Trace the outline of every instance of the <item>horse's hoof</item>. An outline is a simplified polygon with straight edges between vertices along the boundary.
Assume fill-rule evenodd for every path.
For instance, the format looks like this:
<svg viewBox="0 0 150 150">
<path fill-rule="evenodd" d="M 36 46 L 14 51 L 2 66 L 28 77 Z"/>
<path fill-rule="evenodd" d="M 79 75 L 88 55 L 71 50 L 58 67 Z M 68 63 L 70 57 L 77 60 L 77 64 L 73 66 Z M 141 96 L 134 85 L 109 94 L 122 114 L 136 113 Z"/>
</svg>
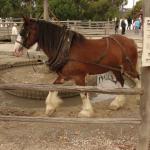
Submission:
<svg viewBox="0 0 150 150">
<path fill-rule="evenodd" d="M 57 110 L 52 108 L 47 108 L 45 112 L 46 116 L 52 116 L 52 114 Z"/>
<path fill-rule="evenodd" d="M 113 110 L 117 110 L 121 108 L 125 105 L 125 97 L 123 96 L 119 96 L 114 99 L 116 100 L 113 100 L 109 106 L 109 109 Z"/>
<path fill-rule="evenodd" d="M 111 104 L 109 105 L 109 109 L 113 110 L 117 110 L 121 107 L 119 105 Z"/>
<path fill-rule="evenodd" d="M 113 102 L 109 105 L 109 109 L 113 110 L 117 110 L 123 107 L 124 105 L 124 103 L 113 103 Z"/>
<path fill-rule="evenodd" d="M 89 118 L 94 116 L 94 111 L 92 110 L 81 110 L 83 111 L 79 112 L 78 117 L 83 118 Z"/>
</svg>

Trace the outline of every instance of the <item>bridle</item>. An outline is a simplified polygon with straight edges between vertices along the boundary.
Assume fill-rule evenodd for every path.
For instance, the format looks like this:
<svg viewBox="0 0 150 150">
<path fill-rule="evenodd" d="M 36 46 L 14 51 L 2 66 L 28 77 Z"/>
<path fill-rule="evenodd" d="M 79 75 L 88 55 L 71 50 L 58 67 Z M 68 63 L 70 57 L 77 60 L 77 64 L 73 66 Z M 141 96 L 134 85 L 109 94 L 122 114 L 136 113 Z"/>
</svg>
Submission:
<svg viewBox="0 0 150 150">
<path fill-rule="evenodd" d="M 23 48 L 24 46 L 23 42 L 21 42 L 17 40 L 14 42 L 19 43 Z"/>
<path fill-rule="evenodd" d="M 28 49 L 30 47 L 27 47 L 25 43 L 26 43 L 26 39 L 27 40 L 29 35 L 29 31 L 24 28 L 24 25 L 23 25 L 20 31 L 20 35 L 22 39 L 22 41 L 23 42 L 16 40 L 17 44 L 18 43 L 23 47 Z M 22 37 L 23 37 L 24 38 L 22 38 Z"/>
</svg>

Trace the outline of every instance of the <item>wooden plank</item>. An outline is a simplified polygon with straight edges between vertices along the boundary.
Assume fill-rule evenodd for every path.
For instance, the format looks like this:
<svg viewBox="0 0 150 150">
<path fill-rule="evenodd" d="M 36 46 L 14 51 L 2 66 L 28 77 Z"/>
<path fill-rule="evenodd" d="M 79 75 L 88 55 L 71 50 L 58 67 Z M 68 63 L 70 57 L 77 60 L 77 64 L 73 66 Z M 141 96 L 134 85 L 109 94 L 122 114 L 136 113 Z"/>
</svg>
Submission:
<svg viewBox="0 0 150 150">
<path fill-rule="evenodd" d="M 138 88 L 137 89 L 131 88 L 122 88 L 110 89 L 100 88 L 96 86 L 67 86 L 61 85 L 45 84 L 34 84 L 30 83 L 26 84 L 22 83 L 11 83 L 7 84 L 0 84 L 0 90 L 6 90 L 23 89 L 31 89 L 43 91 L 59 91 L 76 92 L 93 92 L 107 94 L 115 94 L 122 95 L 120 94 L 129 95 L 143 94 L 143 90 Z"/>
<path fill-rule="evenodd" d="M 0 116 L 0 121 L 10 121 L 27 122 L 31 122 L 48 123 L 62 123 L 79 124 L 107 124 L 105 123 L 113 124 L 111 123 L 120 124 L 140 124 L 141 120 L 138 118 L 68 118 L 56 117 L 58 118 L 54 117 L 35 117 L 19 116 Z"/>
</svg>

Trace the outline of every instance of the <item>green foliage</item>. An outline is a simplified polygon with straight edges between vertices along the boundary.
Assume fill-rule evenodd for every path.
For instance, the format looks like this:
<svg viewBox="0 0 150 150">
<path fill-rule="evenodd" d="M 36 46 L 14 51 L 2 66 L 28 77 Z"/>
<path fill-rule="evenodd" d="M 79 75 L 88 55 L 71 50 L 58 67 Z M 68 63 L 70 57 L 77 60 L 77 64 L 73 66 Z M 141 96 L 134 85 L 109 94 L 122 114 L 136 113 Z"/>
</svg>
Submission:
<svg viewBox="0 0 150 150">
<path fill-rule="evenodd" d="M 132 11 L 132 13 L 133 17 L 137 17 L 136 16 L 142 9 L 143 0 L 141 0 L 137 2 Z"/>
<path fill-rule="evenodd" d="M 89 0 L 49 0 L 49 5 L 50 3 L 51 8 L 56 16 L 62 20 L 70 19 L 85 20 L 108 20 L 108 18 L 111 19 L 117 16 L 118 18 L 119 14 L 119 8 L 122 4 L 126 4 L 127 2 L 127 0 Z"/>
<path fill-rule="evenodd" d="M 139 0 L 141 1 L 138 1 L 131 11 L 126 15 L 129 16 L 130 16 L 135 19 L 138 17 L 140 16 L 138 16 L 141 11 L 142 13 L 142 10 L 143 0 Z"/>
<path fill-rule="evenodd" d="M 75 20 L 78 13 L 78 10 L 74 2 L 72 1 L 74 0 L 50 0 L 49 3 L 50 3 L 50 7 L 52 10 L 55 15 L 56 13 L 56 15 L 59 19 L 63 18 L 64 20 L 72 18 L 75 18 Z"/>
<path fill-rule="evenodd" d="M 28 3 L 25 3 L 21 0 L 0 0 L 0 17 L 4 17 L 2 18 L 9 17 L 20 17 L 25 14 L 28 15 L 29 15 L 30 11 L 32 10 L 30 10 L 31 8 L 26 4 Z"/>
<path fill-rule="evenodd" d="M 119 17 L 119 10 L 120 6 L 125 4 L 126 2 L 127 4 L 127 0 L 48 0 L 50 8 L 55 15 L 56 15 L 58 19 L 63 20 L 69 19 L 72 20 L 106 20 L 110 19 L 110 20 L 115 17 Z M 27 15 L 32 14 L 33 17 L 38 17 L 43 11 L 43 0 L 29 0 L 31 1 L 25 0 L 0 0 L 0 17 L 21 17 L 22 14 Z"/>
</svg>

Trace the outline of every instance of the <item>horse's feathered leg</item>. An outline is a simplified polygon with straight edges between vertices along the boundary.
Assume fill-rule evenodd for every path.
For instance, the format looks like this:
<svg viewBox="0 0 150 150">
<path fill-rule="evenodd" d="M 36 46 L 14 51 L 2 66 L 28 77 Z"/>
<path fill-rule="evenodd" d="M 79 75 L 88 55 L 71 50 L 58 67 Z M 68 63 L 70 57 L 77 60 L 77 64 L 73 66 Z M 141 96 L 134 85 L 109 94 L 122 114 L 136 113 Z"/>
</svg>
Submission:
<svg viewBox="0 0 150 150">
<path fill-rule="evenodd" d="M 46 115 L 50 116 L 55 112 L 57 107 L 62 103 L 62 100 L 57 96 L 58 94 L 59 93 L 55 91 L 53 92 L 49 91 L 49 93 L 46 99 L 46 113 L 45 111 Z"/>
<path fill-rule="evenodd" d="M 92 117 L 94 113 L 92 105 L 89 98 L 89 94 L 85 92 L 86 93 L 80 93 L 81 98 L 83 103 L 82 108 L 83 109 L 79 112 L 78 117 Z M 81 86 L 85 86 L 85 76 L 81 76 L 83 75 L 79 76 L 78 76 L 74 78 L 76 84 Z"/>
<path fill-rule="evenodd" d="M 57 107 L 64 101 L 60 100 L 62 99 L 58 97 L 58 92 L 56 91 L 53 92 L 49 91 L 49 93 L 46 99 L 46 113 L 45 111 L 46 115 L 50 116 L 55 112 Z M 54 83 L 56 84 L 57 82 L 58 84 L 58 81 L 62 81 L 63 79 L 62 80 L 59 76 L 55 81 Z M 61 82 L 59 82 L 59 83 L 63 83 Z"/>
<path fill-rule="evenodd" d="M 92 117 L 94 113 L 93 108 L 90 101 L 89 97 L 89 93 L 80 93 L 81 98 L 83 103 L 82 108 L 83 109 L 79 112 L 78 117 Z"/>
<path fill-rule="evenodd" d="M 124 106 L 126 100 L 125 95 L 117 95 L 116 97 L 111 103 L 109 107 L 110 109 L 115 110 L 116 110 Z M 118 80 L 121 85 L 123 88 L 124 82 L 124 80 L 122 75 L 121 72 L 119 72 L 113 71 L 114 74 L 117 80 L 117 82 Z"/>
</svg>

